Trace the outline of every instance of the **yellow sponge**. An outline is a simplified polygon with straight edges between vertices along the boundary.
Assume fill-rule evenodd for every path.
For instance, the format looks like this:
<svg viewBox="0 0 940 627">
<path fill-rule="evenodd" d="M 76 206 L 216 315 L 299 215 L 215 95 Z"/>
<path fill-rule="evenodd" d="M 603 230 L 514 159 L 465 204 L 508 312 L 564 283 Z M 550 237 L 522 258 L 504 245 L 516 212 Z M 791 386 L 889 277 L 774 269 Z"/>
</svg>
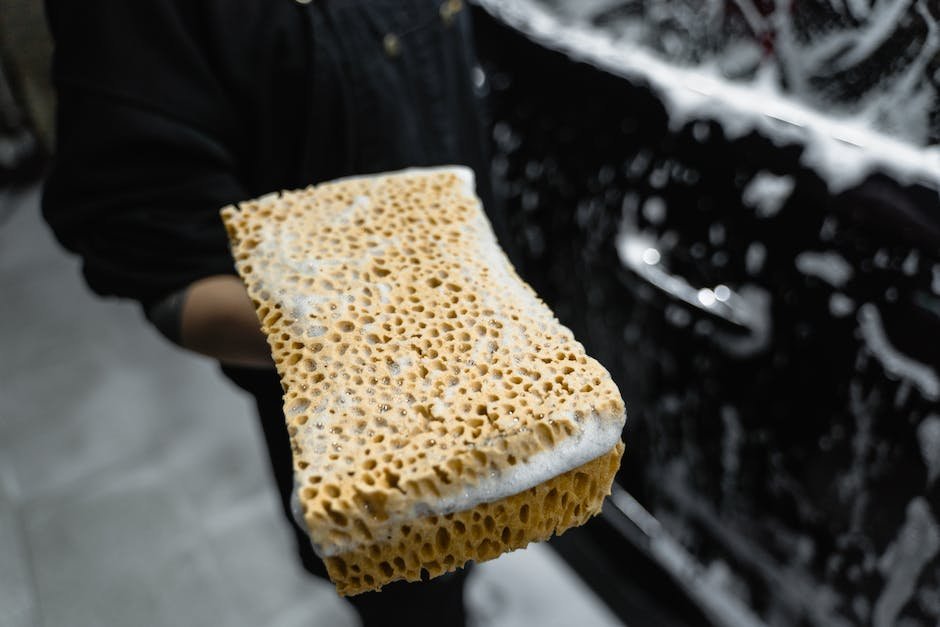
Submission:
<svg viewBox="0 0 940 627">
<path fill-rule="evenodd" d="M 614 382 L 516 273 L 500 249 L 473 190 L 473 172 L 460 166 L 343 179 L 294 192 L 275 194 L 222 210 L 236 263 L 266 333 L 284 389 L 284 406 L 294 453 L 296 496 L 312 542 L 341 594 L 357 594 L 399 579 L 415 580 L 453 570 L 470 560 L 482 561 L 581 524 L 598 512 L 620 462 L 624 406 Z"/>
</svg>

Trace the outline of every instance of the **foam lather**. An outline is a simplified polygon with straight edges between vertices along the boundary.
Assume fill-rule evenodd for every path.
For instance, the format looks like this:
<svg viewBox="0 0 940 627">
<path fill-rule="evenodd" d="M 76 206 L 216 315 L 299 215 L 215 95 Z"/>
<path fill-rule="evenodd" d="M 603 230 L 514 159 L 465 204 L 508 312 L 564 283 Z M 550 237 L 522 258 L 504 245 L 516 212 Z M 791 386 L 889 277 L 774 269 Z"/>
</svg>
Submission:
<svg viewBox="0 0 940 627">
<path fill-rule="evenodd" d="M 454 570 L 470 560 L 484 561 L 581 524 L 599 511 L 621 459 L 624 404 L 611 378 L 516 273 L 501 250 L 476 197 L 472 172 L 460 166 L 343 179 L 292 192 L 273 194 L 221 210 L 236 262 L 268 339 L 284 391 L 284 410 L 292 443 L 298 511 L 340 594 L 358 594 L 400 579 L 413 580 Z"/>
</svg>

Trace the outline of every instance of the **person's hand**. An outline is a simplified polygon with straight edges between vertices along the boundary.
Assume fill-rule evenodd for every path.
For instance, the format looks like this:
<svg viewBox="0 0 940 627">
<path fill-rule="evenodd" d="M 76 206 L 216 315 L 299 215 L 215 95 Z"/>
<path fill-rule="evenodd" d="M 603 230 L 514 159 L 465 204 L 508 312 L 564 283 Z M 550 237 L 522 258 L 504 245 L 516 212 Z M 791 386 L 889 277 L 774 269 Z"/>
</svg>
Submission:
<svg viewBox="0 0 940 627">
<path fill-rule="evenodd" d="M 257 318 L 254 307 L 240 278 L 229 275 L 217 275 L 198 280 L 189 287 L 182 309 L 181 322 L 181 344 L 186 348 L 215 358 L 228 365 L 260 367 L 271 367 L 273 363 L 270 350 Z"/>
</svg>

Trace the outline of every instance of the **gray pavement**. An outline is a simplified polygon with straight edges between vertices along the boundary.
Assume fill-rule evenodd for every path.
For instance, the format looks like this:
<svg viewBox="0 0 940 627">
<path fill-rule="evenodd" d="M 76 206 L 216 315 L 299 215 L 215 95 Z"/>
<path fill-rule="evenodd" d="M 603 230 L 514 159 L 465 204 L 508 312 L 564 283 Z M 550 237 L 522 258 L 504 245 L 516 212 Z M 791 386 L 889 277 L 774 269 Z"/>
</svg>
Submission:
<svg viewBox="0 0 940 627">
<path fill-rule="evenodd" d="M 222 378 L 213 363 L 173 348 L 146 325 L 135 305 L 92 297 L 81 280 L 77 260 L 63 253 L 39 218 L 37 190 L 0 191 L 0 627 L 246 626 L 355 626 L 353 613 L 327 583 L 306 576 L 295 561 L 286 524 L 281 516 L 249 398 Z M 478 627 L 558 626 L 603 627 L 620 625 L 548 547 L 539 545 L 480 566 L 473 574 L 468 592 L 470 610 Z"/>
</svg>

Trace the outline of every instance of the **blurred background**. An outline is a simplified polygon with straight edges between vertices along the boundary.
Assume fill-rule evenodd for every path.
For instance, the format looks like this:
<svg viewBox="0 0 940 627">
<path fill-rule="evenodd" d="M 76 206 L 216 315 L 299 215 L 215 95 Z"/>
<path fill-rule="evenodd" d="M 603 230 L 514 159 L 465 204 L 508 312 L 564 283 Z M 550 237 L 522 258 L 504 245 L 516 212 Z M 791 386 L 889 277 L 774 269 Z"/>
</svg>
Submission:
<svg viewBox="0 0 940 627">
<path fill-rule="evenodd" d="M 470 589 L 471 608 L 479 625 L 936 625 L 940 620 L 940 256 L 940 26 L 940 7 L 928 0 L 660 0 L 479 0 L 473 8 L 494 147 L 494 178 L 511 222 L 520 272 L 614 376 L 629 407 L 624 464 L 602 516 L 550 543 L 501 558 L 476 570 Z M 0 625 L 247 625 L 352 624 L 352 615 L 325 586 L 303 577 L 292 558 L 249 405 L 210 365 L 166 346 L 129 305 L 93 299 L 81 283 L 76 262 L 58 249 L 38 215 L 38 186 L 51 138 L 53 103 L 47 80 L 49 50 L 39 3 L 0 1 L 0 475 Z"/>
</svg>

